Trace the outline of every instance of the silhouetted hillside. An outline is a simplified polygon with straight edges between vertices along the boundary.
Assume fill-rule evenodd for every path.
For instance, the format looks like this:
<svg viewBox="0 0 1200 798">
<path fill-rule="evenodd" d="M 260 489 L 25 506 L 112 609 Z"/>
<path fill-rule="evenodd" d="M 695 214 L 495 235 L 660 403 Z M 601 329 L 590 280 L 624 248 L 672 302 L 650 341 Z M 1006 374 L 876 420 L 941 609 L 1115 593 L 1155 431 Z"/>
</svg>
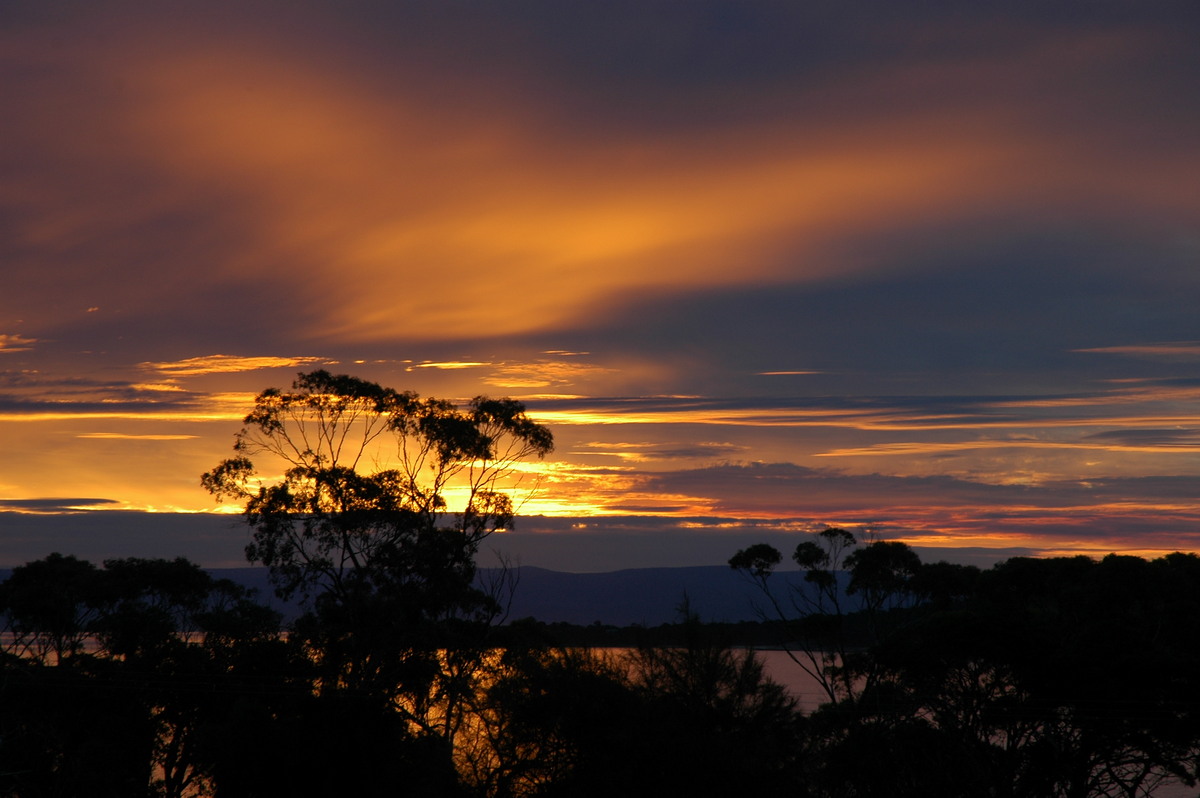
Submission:
<svg viewBox="0 0 1200 798">
<path fill-rule="evenodd" d="M 585 624 L 596 622 L 621 626 L 632 624 L 651 626 L 676 620 L 678 606 L 686 594 L 694 611 L 705 621 L 758 620 L 753 604 L 757 597 L 752 588 L 740 574 L 725 566 L 702 566 L 698 567 L 633 569 L 602 573 L 566 573 L 531 567 L 520 567 L 517 586 L 509 612 L 509 618 L 532 617 L 549 623 L 558 622 Z M 491 574 L 485 570 L 481 577 L 485 579 Z"/>
<path fill-rule="evenodd" d="M 742 576 L 726 566 L 632 569 L 603 573 L 569 573 L 525 566 L 519 568 L 517 582 L 507 614 L 510 619 L 532 617 L 548 623 L 561 622 L 586 625 L 595 622 L 620 626 L 639 624 L 651 626 L 676 620 L 676 609 L 686 593 L 694 610 L 705 621 L 758 620 L 753 604 L 760 598 Z M 282 611 L 289 619 L 298 613 L 296 605 L 282 602 L 274 594 L 265 568 L 211 569 L 214 576 L 232 579 L 242 585 L 258 589 L 260 601 Z M 498 569 L 481 569 L 479 581 L 486 584 L 498 577 Z"/>
<path fill-rule="evenodd" d="M 584 625 L 600 622 L 607 625 L 624 626 L 634 624 L 653 626 L 677 620 L 677 608 L 686 593 L 694 610 L 704 622 L 731 622 L 760 620 L 755 607 L 762 604 L 762 598 L 743 576 L 726 566 L 629 569 L 603 573 L 566 573 L 522 565 L 518 570 L 517 584 L 508 611 L 508 619 L 531 617 L 547 623 L 561 622 Z M 258 591 L 258 601 L 280 611 L 289 620 L 299 614 L 296 602 L 283 602 L 274 595 L 265 567 L 209 569 L 213 577 L 226 578 Z M 497 578 L 497 569 L 481 569 L 479 581 L 487 583 Z M 778 574 L 783 578 L 796 579 L 799 573 Z M 0 569 L 0 582 L 12 571 Z"/>
</svg>

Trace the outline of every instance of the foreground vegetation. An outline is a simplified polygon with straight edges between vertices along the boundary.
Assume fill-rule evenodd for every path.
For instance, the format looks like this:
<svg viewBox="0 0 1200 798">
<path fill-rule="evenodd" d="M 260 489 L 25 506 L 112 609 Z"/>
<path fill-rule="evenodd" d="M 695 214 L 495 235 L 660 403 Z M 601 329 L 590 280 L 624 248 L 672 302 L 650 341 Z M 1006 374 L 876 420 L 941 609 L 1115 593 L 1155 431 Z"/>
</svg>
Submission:
<svg viewBox="0 0 1200 798">
<path fill-rule="evenodd" d="M 1166 778 L 1195 785 L 1200 755 L 1200 557 L 1178 553 L 1153 561 L 1130 557 L 1012 560 L 988 570 L 921 561 L 903 543 L 859 541 L 840 528 L 804 536 L 791 556 L 800 571 L 775 573 L 784 555 L 765 544 L 739 551 L 729 561 L 759 593 L 766 622 L 755 631 L 775 637 L 825 693 L 821 708 L 806 714 L 722 628 L 704 625 L 682 604 L 680 624 L 616 657 L 553 634 L 571 631 L 527 621 L 502 624 L 510 581 L 479 585 L 474 556 L 486 535 L 511 525 L 520 461 L 550 452 L 553 438 L 512 400 L 477 397 L 465 409 L 340 375 L 303 373 L 289 391 L 265 390 L 235 437 L 235 454 L 201 478 L 213 495 L 242 503 L 251 532 L 248 558 L 269 566 L 278 595 L 300 599 L 306 612 L 287 628 L 241 587 L 212 577 L 188 560 L 112 560 L 100 566 L 58 554 L 19 567 L 0 587 L 0 796 L 477 796 L 481 798 L 638 795 L 969 796 L 1082 798 L 1149 795 Z"/>
<path fill-rule="evenodd" d="M 443 648 L 435 635 L 391 651 L 387 680 L 337 680 L 303 633 L 283 634 L 276 614 L 187 561 L 117 560 L 102 567 L 57 554 L 18 568 L 0 590 L 7 632 L 0 660 L 0 796 L 366 795 L 540 796 L 736 794 L 752 783 L 760 795 L 839 796 L 1147 796 L 1166 777 L 1194 784 L 1200 755 L 1200 557 L 1176 554 L 1153 561 L 1130 557 L 1012 560 L 988 570 L 919 563 L 901 577 L 889 609 L 801 615 L 757 629 L 761 635 L 787 630 L 799 667 L 817 664 L 832 693 L 815 713 L 802 714 L 782 688 L 767 679 L 752 652 L 727 646 L 729 627 L 704 625 L 693 617 L 654 631 L 660 638 L 612 657 L 591 648 L 563 647 L 545 636 L 555 628 L 529 621 L 477 629 L 472 645 L 463 629 L 447 630 L 457 647 Z M 827 658 L 843 626 L 857 630 L 843 657 Z M 820 650 L 802 646 L 815 635 L 825 643 Z M 879 636 L 860 648 L 865 627 Z"/>
</svg>

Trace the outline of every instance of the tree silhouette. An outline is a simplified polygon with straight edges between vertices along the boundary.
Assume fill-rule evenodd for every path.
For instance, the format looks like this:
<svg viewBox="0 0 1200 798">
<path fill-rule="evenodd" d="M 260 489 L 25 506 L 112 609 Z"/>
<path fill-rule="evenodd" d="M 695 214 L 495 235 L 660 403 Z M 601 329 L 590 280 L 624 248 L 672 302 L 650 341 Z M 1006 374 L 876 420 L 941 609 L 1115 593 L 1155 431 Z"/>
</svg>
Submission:
<svg viewBox="0 0 1200 798">
<path fill-rule="evenodd" d="M 741 571 L 753 582 L 768 605 L 760 611 L 763 617 L 785 622 L 791 638 L 781 642 L 793 661 L 819 684 L 831 704 L 854 700 L 873 685 L 879 674 L 871 658 L 862 656 L 864 646 L 879 643 L 891 630 L 887 621 L 897 611 L 913 604 L 915 580 L 922 567 L 918 556 L 904 543 L 875 540 L 861 547 L 852 533 L 839 527 L 828 527 L 809 540 L 798 542 L 791 559 L 803 570 L 802 584 L 787 582 L 781 587 L 771 578 L 782 559 L 781 553 L 769 544 L 756 544 L 737 552 L 728 562 L 733 569 Z"/>
<path fill-rule="evenodd" d="M 752 650 L 733 648 L 721 634 L 705 625 L 692 609 L 686 594 L 678 608 L 681 637 L 674 645 L 640 646 L 629 654 L 627 665 L 632 685 L 646 707 L 641 731 L 652 756 L 641 781 L 653 787 L 646 794 L 735 795 L 752 783 L 759 795 L 796 795 L 798 788 L 801 731 L 795 699 L 766 675 L 762 662 Z"/>
<path fill-rule="evenodd" d="M 9 578 L 0 585 L 0 616 L 5 622 L 4 629 L 12 638 L 6 647 L 17 655 L 51 664 L 63 662 L 82 652 L 104 600 L 100 574 L 92 563 L 55 552 L 42 559 L 15 568 Z"/>
<path fill-rule="evenodd" d="M 271 388 L 259 394 L 235 439 L 235 455 L 202 476 L 202 484 L 218 498 L 240 501 L 253 534 L 246 556 L 267 565 L 281 597 L 300 596 L 309 610 L 292 629 L 321 670 L 316 684 L 321 691 L 351 690 L 401 713 L 414 735 L 434 735 L 453 744 L 486 661 L 484 635 L 501 608 L 493 596 L 475 584 L 475 558 L 480 542 L 493 532 L 513 525 L 513 492 L 521 487 L 520 461 L 545 456 L 554 447 L 550 430 L 528 418 L 522 403 L 479 396 L 463 407 L 323 370 L 300 375 L 289 392 Z"/>
<path fill-rule="evenodd" d="M 342 601 L 379 581 L 421 578 L 423 567 L 467 568 L 463 560 L 485 536 L 512 523 L 513 505 L 504 483 L 521 459 L 544 456 L 554 448 L 551 432 L 527 418 L 523 405 L 512 400 L 477 397 L 461 410 L 445 400 L 425 399 L 353 377 L 320 370 L 298 376 L 290 393 L 271 388 L 259 394 L 235 439 L 236 455 L 202 476 L 202 485 L 219 499 L 240 500 L 255 536 L 247 549 L 247 558 L 269 566 L 281 596 L 322 594 Z M 259 476 L 251 456 L 266 455 L 283 474 L 273 482 Z M 425 538 L 436 531 L 440 546 Z M 459 501 L 451 507 L 452 490 Z"/>
<path fill-rule="evenodd" d="M 0 795 L 152 795 L 167 798 L 194 794 L 209 782 L 214 762 L 203 747 L 233 697 L 234 650 L 244 659 L 259 641 L 285 646 L 277 637 L 279 614 L 254 604 L 247 590 L 226 580 L 218 580 L 187 560 L 130 559 L 106 561 L 103 569 L 75 558 L 54 554 L 20 567 L 0 587 L 0 608 L 11 632 L 0 655 Z"/>
</svg>

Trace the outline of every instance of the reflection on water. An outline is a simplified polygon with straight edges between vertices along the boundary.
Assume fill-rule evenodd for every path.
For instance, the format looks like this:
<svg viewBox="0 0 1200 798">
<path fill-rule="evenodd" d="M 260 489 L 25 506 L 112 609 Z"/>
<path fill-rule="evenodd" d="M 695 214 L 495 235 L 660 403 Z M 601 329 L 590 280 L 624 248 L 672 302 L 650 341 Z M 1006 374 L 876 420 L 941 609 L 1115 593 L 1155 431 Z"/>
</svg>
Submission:
<svg viewBox="0 0 1200 798">
<path fill-rule="evenodd" d="M 763 650 L 754 649 L 754 654 L 763 664 L 766 676 L 786 689 L 789 694 L 797 700 L 799 708 L 806 713 L 811 712 L 828 700 L 826 692 L 815 678 L 803 670 L 791 657 L 787 651 L 775 649 Z M 619 664 L 629 656 L 633 649 L 613 647 L 588 649 L 590 653 L 600 656 L 615 664 Z"/>
<path fill-rule="evenodd" d="M 828 700 L 824 690 L 816 679 L 804 671 L 794 662 L 785 650 L 757 650 L 756 655 L 763 662 L 765 672 L 772 680 L 781 685 L 797 700 L 801 709 L 809 713 Z"/>
</svg>

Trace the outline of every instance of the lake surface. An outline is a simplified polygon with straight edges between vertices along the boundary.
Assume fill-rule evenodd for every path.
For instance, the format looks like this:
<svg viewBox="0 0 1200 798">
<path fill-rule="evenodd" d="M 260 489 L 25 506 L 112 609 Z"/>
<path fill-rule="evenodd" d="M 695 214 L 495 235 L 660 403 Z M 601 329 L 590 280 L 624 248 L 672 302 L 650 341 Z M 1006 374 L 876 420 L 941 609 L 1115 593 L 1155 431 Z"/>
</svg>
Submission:
<svg viewBox="0 0 1200 798">
<path fill-rule="evenodd" d="M 756 650 L 757 657 L 763 662 L 765 672 L 771 679 L 784 687 L 799 702 L 801 709 L 809 713 L 828 700 L 826 693 L 817 680 L 802 669 L 785 650 Z"/>
</svg>

